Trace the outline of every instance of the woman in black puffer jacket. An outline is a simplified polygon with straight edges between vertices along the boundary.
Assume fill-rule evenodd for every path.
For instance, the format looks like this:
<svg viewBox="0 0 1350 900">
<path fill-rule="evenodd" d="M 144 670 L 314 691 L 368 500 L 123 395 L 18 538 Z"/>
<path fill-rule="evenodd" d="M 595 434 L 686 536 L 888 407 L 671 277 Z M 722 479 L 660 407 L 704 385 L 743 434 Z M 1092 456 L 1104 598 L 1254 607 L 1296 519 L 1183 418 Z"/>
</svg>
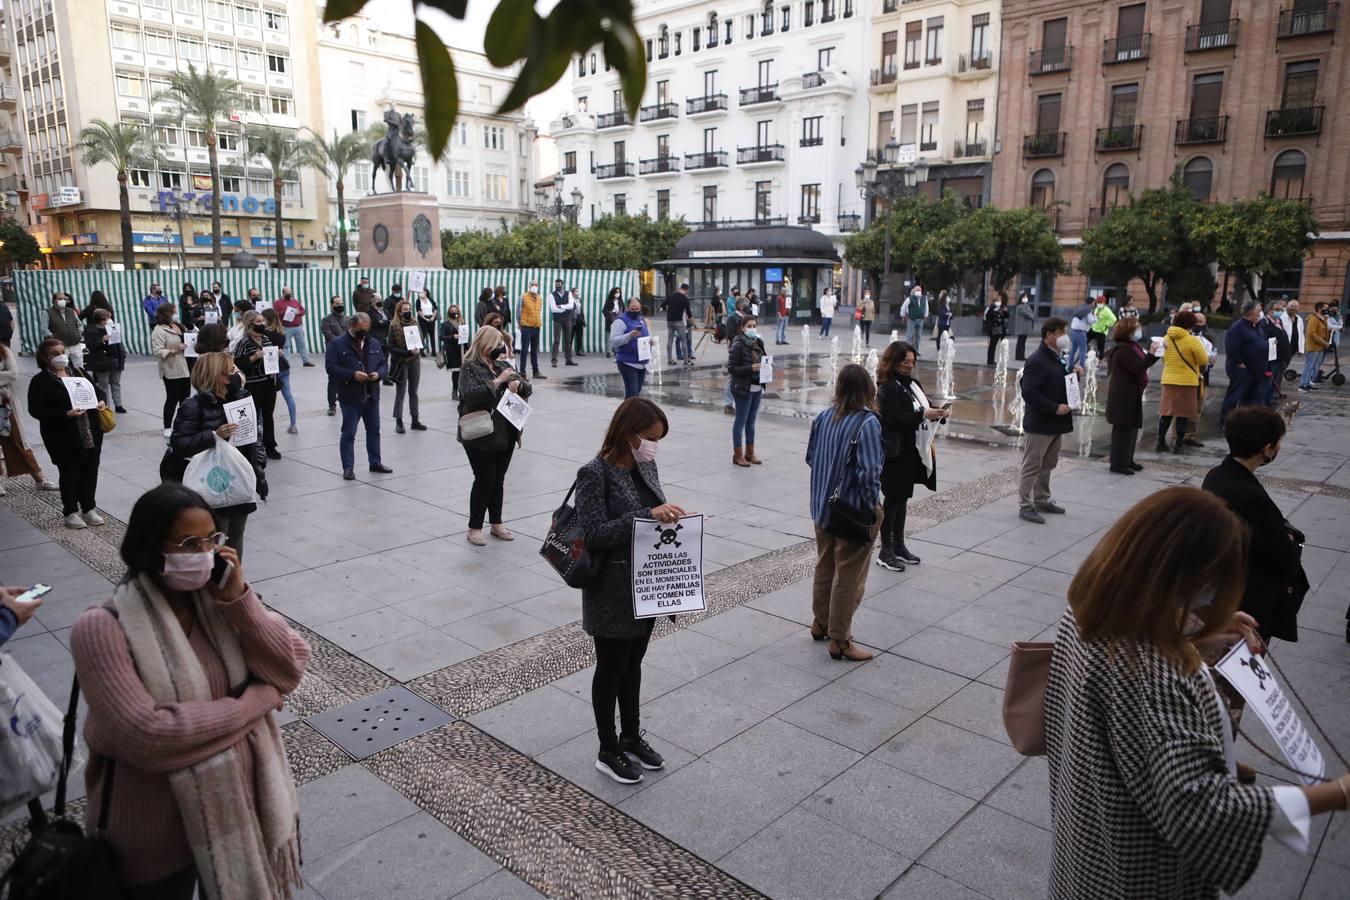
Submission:
<svg viewBox="0 0 1350 900">
<path fill-rule="evenodd" d="M 243 379 L 228 352 L 211 352 L 199 356 L 191 378 L 197 393 L 180 404 L 160 474 L 164 481 L 181 481 L 190 458 L 215 446 L 215 435 L 228 439 L 237 427 L 226 420 L 223 404 L 250 397 L 243 387 Z M 226 534 L 228 543 L 242 558 L 244 533 L 247 516 L 257 509 L 255 503 L 246 503 L 212 510 L 218 528 Z M 266 459 L 263 443 L 257 441 L 236 447 L 252 465 L 257 481 L 257 495 L 266 500 L 268 487 L 265 475 Z"/>
<path fill-rule="evenodd" d="M 763 390 L 760 380 L 761 361 L 766 355 L 766 349 L 757 332 L 757 317 L 741 317 L 739 325 L 740 331 L 730 345 L 727 370 L 731 378 L 731 391 L 735 405 L 735 418 L 733 424 L 733 465 L 743 467 L 762 463 L 755 453 L 755 427 Z"/>
</svg>

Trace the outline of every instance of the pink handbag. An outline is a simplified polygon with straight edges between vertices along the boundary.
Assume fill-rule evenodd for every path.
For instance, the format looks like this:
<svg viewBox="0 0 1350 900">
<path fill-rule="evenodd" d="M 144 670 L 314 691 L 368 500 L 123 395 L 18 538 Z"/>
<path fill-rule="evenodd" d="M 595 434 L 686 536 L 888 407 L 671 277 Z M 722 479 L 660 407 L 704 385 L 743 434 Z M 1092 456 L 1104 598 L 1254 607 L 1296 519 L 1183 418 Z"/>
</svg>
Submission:
<svg viewBox="0 0 1350 900">
<path fill-rule="evenodd" d="M 1029 756 L 1041 756 L 1045 754 L 1045 695 L 1054 644 L 1050 642 L 1015 642 L 1010 646 L 1012 650 L 1006 683 L 1003 707 L 1003 719 L 1006 731 L 1013 746 L 1019 753 Z"/>
</svg>

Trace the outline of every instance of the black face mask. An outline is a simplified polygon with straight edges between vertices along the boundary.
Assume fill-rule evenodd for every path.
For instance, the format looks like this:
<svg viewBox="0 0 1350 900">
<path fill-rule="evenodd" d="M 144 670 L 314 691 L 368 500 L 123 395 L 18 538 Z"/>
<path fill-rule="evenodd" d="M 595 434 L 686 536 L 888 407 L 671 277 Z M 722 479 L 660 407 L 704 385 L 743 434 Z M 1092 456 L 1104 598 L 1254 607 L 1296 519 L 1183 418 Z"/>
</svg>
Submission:
<svg viewBox="0 0 1350 900">
<path fill-rule="evenodd" d="M 413 316 L 412 312 L 409 310 L 404 310 L 401 315 L 403 320 L 411 320 Z"/>
<path fill-rule="evenodd" d="M 343 306 L 334 305 L 332 308 L 333 315 L 334 314 L 340 315 L 345 311 Z"/>
<path fill-rule="evenodd" d="M 352 331 L 351 335 L 354 340 L 359 342 L 365 340 L 369 330 L 361 329 Z"/>
<path fill-rule="evenodd" d="M 506 351 L 505 346 L 499 346 L 490 351 L 488 355 L 490 359 L 495 361 L 504 355 Z"/>
<path fill-rule="evenodd" d="M 232 373 L 229 380 L 229 389 L 235 391 L 242 389 L 244 382 L 242 374 L 237 371 Z"/>
<path fill-rule="evenodd" d="M 260 333 L 265 331 L 266 327 L 265 323 L 259 322 L 255 322 L 252 327 L 255 331 Z"/>
</svg>

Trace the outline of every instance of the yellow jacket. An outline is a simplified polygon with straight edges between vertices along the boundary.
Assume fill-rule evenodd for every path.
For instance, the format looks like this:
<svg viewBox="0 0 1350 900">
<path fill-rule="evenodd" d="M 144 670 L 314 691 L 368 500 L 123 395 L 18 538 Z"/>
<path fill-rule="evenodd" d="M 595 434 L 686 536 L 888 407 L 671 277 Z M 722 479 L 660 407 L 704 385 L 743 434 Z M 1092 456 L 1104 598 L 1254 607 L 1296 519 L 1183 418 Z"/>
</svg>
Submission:
<svg viewBox="0 0 1350 900">
<path fill-rule="evenodd" d="M 1201 383 L 1199 371 L 1205 367 L 1209 361 L 1201 340 L 1184 329 L 1172 325 L 1167 331 L 1164 342 L 1164 366 L 1161 383 L 1165 385 L 1174 385 L 1195 387 Z"/>
<path fill-rule="evenodd" d="M 527 291 L 523 294 L 519 311 L 519 326 L 537 328 L 542 327 L 542 308 L 541 299 L 538 294 Z"/>
<path fill-rule="evenodd" d="M 1305 321 L 1305 350 L 1309 352 L 1315 352 L 1324 350 L 1328 347 L 1330 342 L 1328 325 L 1326 319 L 1313 313 Z"/>
</svg>

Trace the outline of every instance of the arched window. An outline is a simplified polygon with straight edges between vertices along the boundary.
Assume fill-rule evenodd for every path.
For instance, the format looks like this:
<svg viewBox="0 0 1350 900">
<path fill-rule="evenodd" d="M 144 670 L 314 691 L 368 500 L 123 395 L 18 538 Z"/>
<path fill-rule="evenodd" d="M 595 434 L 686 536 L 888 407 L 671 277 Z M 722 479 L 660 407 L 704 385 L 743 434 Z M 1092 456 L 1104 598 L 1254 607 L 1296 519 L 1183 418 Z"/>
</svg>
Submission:
<svg viewBox="0 0 1350 900">
<path fill-rule="evenodd" d="M 1034 209 L 1048 209 L 1055 200 L 1055 176 L 1052 170 L 1046 169 L 1040 169 L 1032 176 L 1031 185 L 1030 204 Z"/>
<path fill-rule="evenodd" d="M 1182 175 L 1183 183 L 1197 200 L 1208 201 L 1212 193 L 1214 169 L 1212 161 L 1204 157 L 1196 157 L 1185 164 Z"/>
<path fill-rule="evenodd" d="M 660 29 L 658 44 L 658 57 L 663 59 L 668 57 L 670 48 L 670 36 L 668 26 L 662 25 Z"/>
<path fill-rule="evenodd" d="M 1128 205 L 1129 199 L 1130 178 L 1128 169 L 1123 163 L 1115 163 L 1106 169 L 1103 179 L 1102 205 L 1104 209 L 1122 205 Z"/>
<path fill-rule="evenodd" d="M 1305 195 L 1306 156 L 1299 150 L 1286 150 L 1278 155 L 1273 163 L 1271 194 L 1276 197 L 1287 199 L 1302 199 Z"/>
<path fill-rule="evenodd" d="M 710 48 L 718 46 L 719 42 L 719 20 L 716 12 L 711 12 L 708 18 L 706 45 Z"/>
</svg>

